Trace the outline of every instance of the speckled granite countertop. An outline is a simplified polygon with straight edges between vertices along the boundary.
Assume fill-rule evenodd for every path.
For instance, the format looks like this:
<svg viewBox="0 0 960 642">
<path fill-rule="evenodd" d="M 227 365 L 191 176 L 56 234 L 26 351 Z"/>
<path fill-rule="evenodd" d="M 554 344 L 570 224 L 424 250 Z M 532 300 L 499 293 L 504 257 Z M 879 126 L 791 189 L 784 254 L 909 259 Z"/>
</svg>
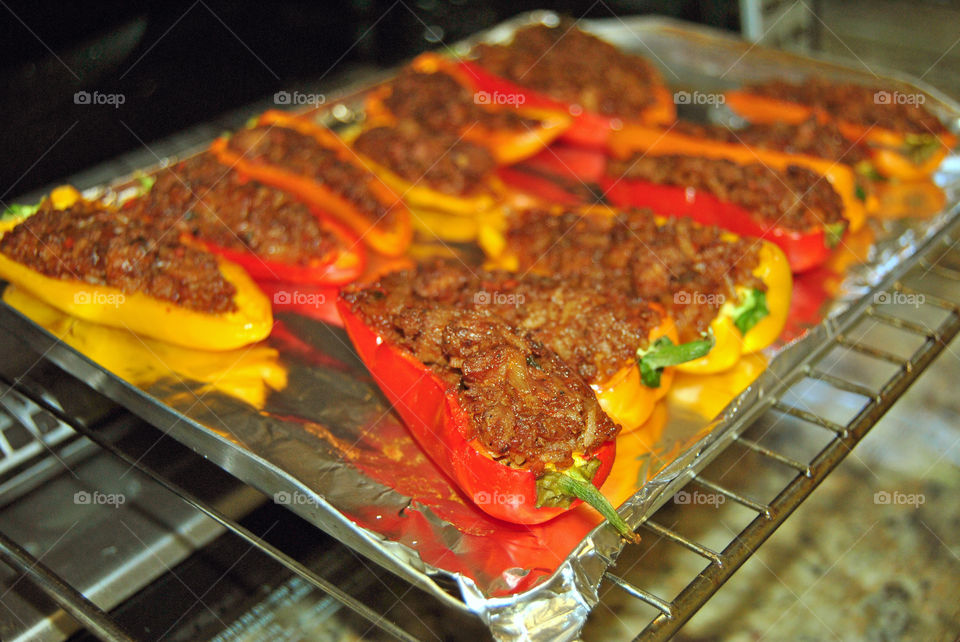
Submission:
<svg viewBox="0 0 960 642">
<path fill-rule="evenodd" d="M 960 398 L 956 382 L 960 381 L 960 342 L 955 340 L 833 473 L 681 631 L 678 640 L 781 640 L 785 639 L 954 640 L 960 632 Z M 704 566 L 702 559 L 656 540 L 617 564 L 618 572 L 643 573 L 646 586 L 661 585 L 663 595 L 672 596 Z M 660 523 L 674 527 L 708 545 L 713 541 L 722 547 L 754 516 L 743 508 L 728 505 L 701 510 L 691 519 L 686 510 L 681 521 L 676 507 L 668 505 L 655 517 Z M 645 626 L 654 612 L 616 590 L 607 588 L 584 633 L 584 639 L 629 639 Z M 737 476 L 764 473 L 725 453 L 708 468 L 708 477 L 737 488 Z M 769 475 L 771 494 L 783 480 Z"/>
</svg>

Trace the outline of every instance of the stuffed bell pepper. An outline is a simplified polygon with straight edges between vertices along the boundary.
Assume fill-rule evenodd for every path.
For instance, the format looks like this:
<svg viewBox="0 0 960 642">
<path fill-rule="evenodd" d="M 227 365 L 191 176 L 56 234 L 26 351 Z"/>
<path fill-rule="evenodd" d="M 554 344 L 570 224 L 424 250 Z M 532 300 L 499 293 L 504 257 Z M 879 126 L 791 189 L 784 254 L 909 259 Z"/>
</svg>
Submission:
<svg viewBox="0 0 960 642">
<path fill-rule="evenodd" d="M 156 173 L 154 185 L 146 194 L 123 204 L 124 213 L 134 218 L 157 221 L 179 231 L 185 241 L 222 256 L 240 265 L 253 277 L 260 280 L 334 286 L 352 281 L 364 271 L 366 253 L 356 234 L 338 221 L 312 211 L 309 207 L 289 194 L 254 180 L 249 180 L 234 170 L 222 165 L 209 153 L 203 153 Z"/>
<path fill-rule="evenodd" d="M 34 213 L 20 211 L 26 216 L 0 237 L 0 276 L 50 305 L 73 316 L 104 325 L 117 327 L 173 344 L 203 350 L 229 350 L 260 341 L 269 335 L 273 324 L 270 303 L 239 265 L 184 243 L 164 225 L 79 198 L 68 204 L 45 199 Z"/>
<path fill-rule="evenodd" d="M 665 216 L 686 216 L 704 224 L 715 225 L 740 235 L 765 239 L 774 243 L 785 253 L 792 271 L 803 272 L 824 263 L 847 230 L 844 203 L 835 189 L 819 174 L 803 166 L 789 164 L 780 170 L 761 162 L 735 162 L 726 158 L 688 154 L 647 155 L 641 152 L 624 159 L 611 160 L 600 151 L 561 145 L 554 145 L 521 164 L 500 171 L 507 189 L 520 190 L 543 202 L 565 205 L 607 203 L 620 207 L 645 207 Z"/>
<path fill-rule="evenodd" d="M 613 155 L 622 160 L 638 155 L 678 155 L 714 159 L 724 159 L 740 165 L 760 163 L 774 170 L 785 171 L 792 167 L 802 167 L 823 178 L 836 192 L 842 202 L 842 216 L 851 232 L 859 230 L 865 222 L 867 196 L 858 186 L 856 175 L 851 167 L 834 161 L 816 157 L 718 140 L 710 140 L 668 129 L 629 125 L 611 136 L 609 147 Z"/>
<path fill-rule="evenodd" d="M 614 460 L 618 426 L 606 416 L 588 385 L 548 347 L 524 334 L 493 313 L 413 298 L 403 301 L 393 298 L 378 282 L 361 288 L 351 286 L 342 291 L 338 306 L 350 339 L 373 377 L 424 451 L 480 509 L 501 520 L 519 524 L 538 524 L 558 516 L 582 500 L 599 510 L 629 541 L 637 538 L 598 489 L 608 476 Z"/>
<path fill-rule="evenodd" d="M 404 252 L 411 240 L 410 214 L 396 193 L 359 163 L 354 153 L 335 133 L 304 118 L 277 111 L 268 111 L 256 121 L 256 125 L 215 141 L 210 148 L 221 163 L 265 184 L 292 193 L 316 211 L 334 217 L 349 228 L 374 250 L 388 256 L 398 256 Z"/>
<path fill-rule="evenodd" d="M 475 88 L 494 99 L 520 101 L 526 106 L 550 109 L 565 109 L 573 118 L 572 125 L 561 135 L 562 139 L 575 144 L 594 147 L 604 147 L 611 132 L 626 123 L 667 124 L 675 120 L 676 112 L 672 96 L 663 83 L 659 73 L 651 63 L 640 56 L 629 54 L 567 22 L 551 27 L 540 24 L 520 29 L 507 44 L 479 44 L 475 48 L 471 59 L 459 62 Z"/>
<path fill-rule="evenodd" d="M 777 245 L 785 254 L 793 272 L 802 272 L 822 264 L 847 230 L 842 200 L 830 184 L 805 167 L 790 165 L 779 171 L 759 162 L 736 163 L 724 158 L 707 158 L 678 155 L 651 156 L 639 154 L 626 159 L 611 162 L 601 183 L 605 196 L 612 205 L 619 207 L 645 207 L 663 215 L 689 217 L 702 224 L 719 226 L 738 235 L 764 239 Z"/>
<path fill-rule="evenodd" d="M 372 124 L 352 141 L 352 147 L 364 164 L 401 197 L 410 209 L 415 226 L 426 236 L 454 242 L 475 240 L 481 220 L 499 217 L 503 189 L 496 174 L 496 161 L 487 148 L 465 140 L 460 135 L 431 130 L 408 119 L 392 125 Z"/>
<path fill-rule="evenodd" d="M 487 148 L 498 164 L 513 164 L 536 153 L 555 139 L 570 125 L 571 117 L 564 111 L 538 108 L 515 101 L 502 102 L 473 88 L 470 76 L 451 59 L 428 53 L 418 57 L 396 77 L 368 94 L 365 103 L 366 116 L 374 122 L 393 125 L 402 120 L 414 121 L 428 131 L 453 133 L 468 142 Z"/>
<path fill-rule="evenodd" d="M 781 122 L 799 123 L 811 118 L 834 123 L 848 140 L 866 143 L 872 166 L 883 176 L 909 181 L 927 178 L 932 175 L 957 141 L 956 136 L 947 130 L 941 121 L 924 106 L 928 96 L 918 92 L 907 92 L 889 88 L 871 87 L 849 83 L 833 83 L 823 78 L 812 76 L 799 83 L 777 80 L 748 86 L 726 93 L 726 104 L 730 109 L 750 122 L 761 123 Z"/>
<path fill-rule="evenodd" d="M 504 229 L 484 229 L 480 240 L 492 266 L 563 277 L 589 278 L 607 289 L 616 289 L 630 296 L 661 303 L 676 324 L 680 341 L 685 343 L 711 336 L 715 344 L 705 357 L 677 365 L 677 370 L 692 373 L 721 372 L 733 366 L 742 354 L 757 352 L 774 342 L 785 325 L 793 282 L 787 261 L 778 247 L 767 241 L 741 238 L 712 226 L 699 225 L 687 219 L 660 219 L 648 211 L 619 212 L 601 207 L 554 211 L 530 210 L 516 213 L 506 220 Z"/>
<path fill-rule="evenodd" d="M 607 415 L 625 430 L 635 429 L 648 420 L 656 404 L 669 390 L 673 375 L 672 366 L 706 356 L 712 346 L 709 337 L 680 345 L 675 325 L 659 304 L 629 298 L 619 291 L 606 289 L 590 280 L 573 277 L 561 278 L 469 269 L 458 262 L 443 260 L 420 265 L 416 270 L 399 271 L 383 277 L 379 282 L 387 299 L 382 304 L 390 309 L 412 299 L 493 313 L 555 352 L 590 385 Z"/>
</svg>

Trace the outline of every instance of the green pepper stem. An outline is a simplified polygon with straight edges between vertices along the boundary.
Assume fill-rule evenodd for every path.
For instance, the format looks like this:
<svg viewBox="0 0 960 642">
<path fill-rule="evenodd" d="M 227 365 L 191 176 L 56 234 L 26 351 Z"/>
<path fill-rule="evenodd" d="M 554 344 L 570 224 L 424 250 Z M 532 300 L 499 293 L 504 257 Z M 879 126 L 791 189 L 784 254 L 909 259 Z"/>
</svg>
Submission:
<svg viewBox="0 0 960 642">
<path fill-rule="evenodd" d="M 19 218 L 25 218 L 32 215 L 38 211 L 42 202 L 33 205 L 17 204 L 13 204 L 6 208 L 0 215 L 0 220 Z"/>
<path fill-rule="evenodd" d="M 847 225 L 846 222 L 835 222 L 837 223 L 827 224 L 824 227 L 824 242 L 826 247 L 833 250 L 840 242 L 846 230 Z"/>
<path fill-rule="evenodd" d="M 639 542 L 639 536 L 633 532 L 609 502 L 590 481 L 583 481 L 565 472 L 558 473 L 555 482 L 558 490 L 566 494 L 580 499 L 594 508 L 627 540 L 634 543 Z"/>
<path fill-rule="evenodd" d="M 908 157 L 915 164 L 919 165 L 930 159 L 940 148 L 942 144 L 938 138 L 931 134 L 906 134 L 905 141 L 901 153 Z"/>
<path fill-rule="evenodd" d="M 757 289 L 752 289 L 745 293 L 739 305 L 732 310 L 731 314 L 734 324 L 743 336 L 745 334 L 764 318 L 770 314 L 766 301 L 766 295 L 764 291 Z"/>
<path fill-rule="evenodd" d="M 659 387 L 663 369 L 700 358 L 708 354 L 715 344 L 715 340 L 712 334 L 708 334 L 706 338 L 676 345 L 666 336 L 658 338 L 647 350 L 637 350 L 637 360 L 644 385 L 653 388 Z"/>
</svg>

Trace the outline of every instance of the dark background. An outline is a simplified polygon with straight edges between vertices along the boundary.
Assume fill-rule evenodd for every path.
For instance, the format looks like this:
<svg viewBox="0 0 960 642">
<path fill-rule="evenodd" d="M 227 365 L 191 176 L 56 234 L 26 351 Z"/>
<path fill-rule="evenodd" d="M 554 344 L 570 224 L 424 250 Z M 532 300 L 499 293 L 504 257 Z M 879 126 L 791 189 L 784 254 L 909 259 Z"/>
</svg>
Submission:
<svg viewBox="0 0 960 642">
<path fill-rule="evenodd" d="M 94 165 L 285 88 L 331 76 L 358 64 L 392 65 L 423 50 L 450 43 L 517 13 L 543 7 L 542 3 L 517 0 L 488 2 L 419 0 L 310 2 L 301 0 L 267 2 L 206 0 L 157 0 L 62 3 L 0 0 L 0 112 L 5 120 L 0 132 L 0 199 L 2 203 Z M 658 13 L 737 30 L 736 2 L 661 1 L 586 2 L 554 2 L 550 8 L 577 17 Z M 76 91 L 123 94 L 123 105 L 74 103 Z"/>
</svg>

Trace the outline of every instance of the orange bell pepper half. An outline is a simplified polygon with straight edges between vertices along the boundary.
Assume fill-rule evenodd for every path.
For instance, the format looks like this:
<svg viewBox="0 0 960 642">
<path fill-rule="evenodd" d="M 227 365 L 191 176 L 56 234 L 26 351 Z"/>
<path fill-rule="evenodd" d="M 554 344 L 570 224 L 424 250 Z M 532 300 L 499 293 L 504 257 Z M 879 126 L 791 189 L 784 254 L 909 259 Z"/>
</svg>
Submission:
<svg viewBox="0 0 960 642">
<path fill-rule="evenodd" d="M 219 138 L 210 147 L 220 162 L 261 182 L 292 193 L 314 208 L 338 219 L 350 228 L 375 250 L 388 256 L 398 256 L 404 252 L 412 237 L 411 215 L 397 194 L 387 185 L 371 173 L 365 186 L 379 203 L 390 212 L 390 216 L 377 218 L 371 213 L 362 211 L 346 197 L 322 183 L 277 166 L 245 157 L 230 147 L 226 138 Z M 271 109 L 258 119 L 259 125 L 285 127 L 311 137 L 323 146 L 335 152 L 339 161 L 370 171 L 358 159 L 355 153 L 333 132 L 304 118 Z"/>
<path fill-rule="evenodd" d="M 461 128 L 457 133 L 465 140 L 484 147 L 493 155 L 499 165 L 509 165 L 534 155 L 548 145 L 570 127 L 572 120 L 565 110 L 519 105 L 484 104 L 476 99 L 478 90 L 471 81 L 469 74 L 464 73 L 455 61 L 433 53 L 426 53 L 417 57 L 411 64 L 411 68 L 420 73 L 427 74 L 440 73 L 452 77 L 458 84 L 474 93 L 474 99 L 463 108 L 485 112 L 513 112 L 524 118 L 537 121 L 536 125 L 513 130 L 503 129 L 490 129 L 479 120 Z M 368 117 L 381 123 L 391 125 L 397 121 L 385 102 L 393 89 L 388 83 L 368 93 L 365 103 L 365 109 Z"/>
<path fill-rule="evenodd" d="M 813 116 L 824 122 L 833 121 L 848 140 L 866 142 L 871 152 L 872 165 L 884 176 L 906 180 L 917 180 L 929 177 L 938 167 L 949 152 L 957 143 L 957 136 L 945 131 L 938 134 L 908 134 L 876 126 L 870 126 L 843 120 L 842 115 L 829 113 L 822 109 L 786 100 L 759 95 L 745 90 L 732 90 L 725 93 L 727 107 L 750 122 L 762 123 L 783 122 L 798 124 Z"/>
</svg>

